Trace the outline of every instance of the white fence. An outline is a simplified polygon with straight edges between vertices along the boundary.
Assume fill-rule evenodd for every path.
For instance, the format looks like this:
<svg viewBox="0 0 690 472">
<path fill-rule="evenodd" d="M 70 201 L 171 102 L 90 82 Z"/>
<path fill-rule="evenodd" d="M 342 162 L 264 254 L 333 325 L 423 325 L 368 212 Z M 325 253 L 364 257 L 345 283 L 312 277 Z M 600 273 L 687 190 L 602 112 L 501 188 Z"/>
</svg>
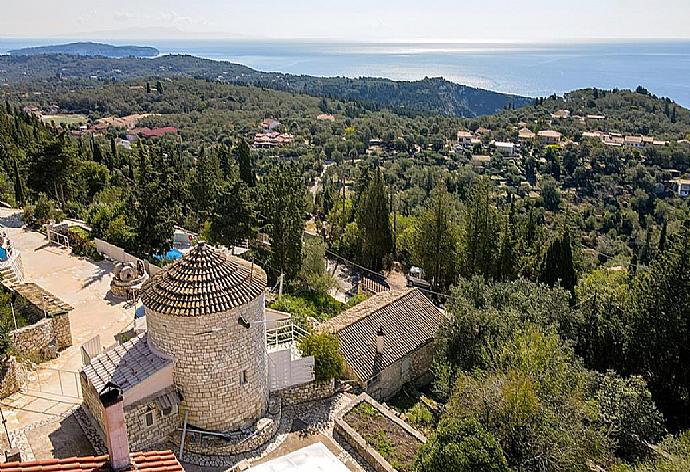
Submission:
<svg viewBox="0 0 690 472">
<path fill-rule="evenodd" d="M 294 385 L 298 385 L 309 382 L 314 381 L 314 356 L 294 359 L 292 349 L 288 348 L 269 352 L 269 389 L 271 392 L 283 389 Z"/>
<path fill-rule="evenodd" d="M 136 264 L 140 259 L 128 253 L 123 249 L 105 241 L 95 238 L 94 240 L 97 251 L 109 259 L 119 262 L 130 262 Z M 147 261 L 142 261 L 146 270 L 150 276 L 155 275 L 161 268 L 152 264 Z"/>
</svg>

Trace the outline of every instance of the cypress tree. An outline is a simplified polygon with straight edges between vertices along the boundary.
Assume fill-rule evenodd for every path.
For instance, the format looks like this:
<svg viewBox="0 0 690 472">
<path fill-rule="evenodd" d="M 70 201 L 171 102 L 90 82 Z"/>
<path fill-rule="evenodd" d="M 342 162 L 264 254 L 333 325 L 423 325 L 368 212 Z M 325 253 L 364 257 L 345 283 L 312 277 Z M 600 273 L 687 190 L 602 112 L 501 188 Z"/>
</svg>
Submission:
<svg viewBox="0 0 690 472">
<path fill-rule="evenodd" d="M 358 226 L 362 232 L 362 264 L 378 272 L 383 268 L 384 257 L 392 253 L 393 243 L 387 194 L 381 172 L 377 170 L 365 194 L 358 213 Z"/>
<path fill-rule="evenodd" d="M 236 149 L 236 156 L 239 167 L 240 178 L 250 187 L 254 187 L 256 184 L 256 176 L 254 168 L 254 163 L 251 155 L 251 151 L 246 141 L 241 138 Z"/>
</svg>

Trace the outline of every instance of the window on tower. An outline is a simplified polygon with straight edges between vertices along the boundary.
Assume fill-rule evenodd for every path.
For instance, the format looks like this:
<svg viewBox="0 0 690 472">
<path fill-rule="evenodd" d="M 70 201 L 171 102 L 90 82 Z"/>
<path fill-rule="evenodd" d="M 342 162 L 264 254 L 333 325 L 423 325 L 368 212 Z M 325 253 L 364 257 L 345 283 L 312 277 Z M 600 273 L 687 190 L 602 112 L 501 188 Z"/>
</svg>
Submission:
<svg viewBox="0 0 690 472">
<path fill-rule="evenodd" d="M 247 384 L 248 380 L 248 372 L 247 370 L 243 370 L 240 374 L 240 384 L 243 385 Z"/>
</svg>

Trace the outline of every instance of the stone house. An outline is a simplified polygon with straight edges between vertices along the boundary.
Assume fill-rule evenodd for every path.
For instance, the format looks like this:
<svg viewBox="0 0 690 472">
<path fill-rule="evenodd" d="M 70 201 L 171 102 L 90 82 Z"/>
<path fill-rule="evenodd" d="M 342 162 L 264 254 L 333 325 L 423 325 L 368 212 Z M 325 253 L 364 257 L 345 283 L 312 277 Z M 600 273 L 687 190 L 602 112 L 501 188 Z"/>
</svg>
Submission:
<svg viewBox="0 0 690 472">
<path fill-rule="evenodd" d="M 377 399 L 384 400 L 394 396 L 407 382 L 420 386 L 429 381 L 434 351 L 434 339 L 439 328 L 446 318 L 419 289 L 406 289 L 379 293 L 322 324 L 320 328 L 323 332 L 333 333 L 338 337 L 342 354 L 345 360 L 347 377 L 357 381 L 368 394 Z"/>
<path fill-rule="evenodd" d="M 554 130 L 544 130 L 538 132 L 538 136 L 541 143 L 545 145 L 550 145 L 559 144 L 563 135 L 559 132 Z"/>
</svg>

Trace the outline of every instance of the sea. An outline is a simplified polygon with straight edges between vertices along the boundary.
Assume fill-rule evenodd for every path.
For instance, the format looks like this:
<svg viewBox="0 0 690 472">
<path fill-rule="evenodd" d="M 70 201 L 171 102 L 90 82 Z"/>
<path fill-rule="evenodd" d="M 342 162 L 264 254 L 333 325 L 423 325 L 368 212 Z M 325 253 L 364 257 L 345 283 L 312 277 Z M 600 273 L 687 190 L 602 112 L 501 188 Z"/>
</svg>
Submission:
<svg viewBox="0 0 690 472">
<path fill-rule="evenodd" d="M 128 44 L 154 46 L 163 54 L 189 54 L 204 58 L 240 63 L 258 70 L 322 76 L 339 76 L 354 77 L 367 76 L 384 77 L 396 80 L 417 80 L 426 77 L 442 77 L 454 82 L 497 91 L 533 97 L 557 94 L 584 87 L 613 88 L 635 88 L 640 84 L 655 95 L 669 97 L 685 107 L 690 107 L 690 40 L 625 41 L 550 43 L 366 43 L 290 40 L 179 40 L 155 40 L 101 41 L 119 45 Z M 0 54 L 14 48 L 68 42 L 68 39 L 0 39 Z"/>
</svg>

